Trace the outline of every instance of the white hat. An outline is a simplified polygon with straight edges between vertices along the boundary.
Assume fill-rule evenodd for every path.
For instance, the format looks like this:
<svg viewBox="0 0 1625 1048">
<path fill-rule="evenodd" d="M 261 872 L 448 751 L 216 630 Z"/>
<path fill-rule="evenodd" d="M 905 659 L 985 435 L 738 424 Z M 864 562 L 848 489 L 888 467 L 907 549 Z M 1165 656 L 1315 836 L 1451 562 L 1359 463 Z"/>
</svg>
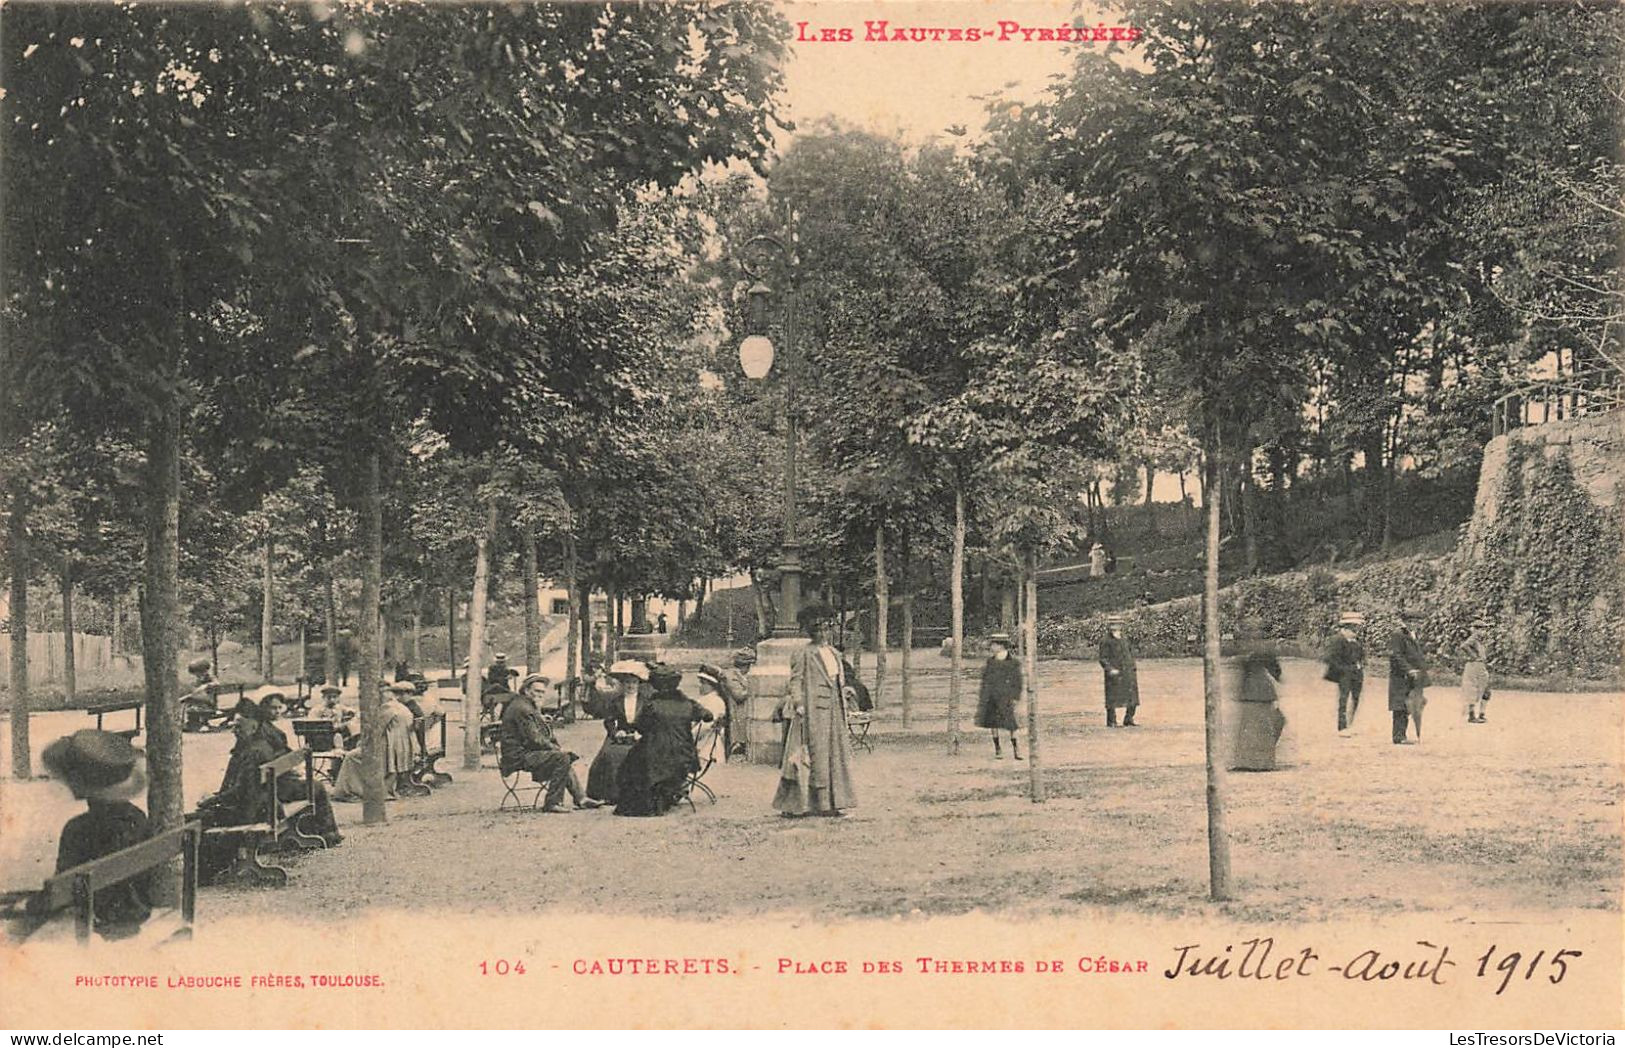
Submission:
<svg viewBox="0 0 1625 1048">
<path fill-rule="evenodd" d="M 1362 613 L 1349 611 L 1339 614 L 1338 625 L 1344 625 L 1356 626 L 1365 624 L 1365 617 Z"/>
<path fill-rule="evenodd" d="M 649 670 L 646 663 L 636 660 L 620 660 L 609 666 L 608 673 L 613 676 L 631 676 L 646 683 L 649 679 Z"/>
</svg>

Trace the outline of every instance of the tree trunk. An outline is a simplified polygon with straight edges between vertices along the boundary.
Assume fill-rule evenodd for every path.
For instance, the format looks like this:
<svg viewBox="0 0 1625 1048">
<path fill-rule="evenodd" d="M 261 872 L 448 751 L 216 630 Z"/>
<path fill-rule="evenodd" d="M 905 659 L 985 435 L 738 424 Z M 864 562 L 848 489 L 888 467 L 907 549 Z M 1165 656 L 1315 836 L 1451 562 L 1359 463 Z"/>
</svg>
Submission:
<svg viewBox="0 0 1625 1048">
<path fill-rule="evenodd" d="M 75 586 L 71 560 L 65 556 L 61 578 L 62 592 L 62 611 L 64 642 L 64 694 L 67 703 L 71 706 L 75 700 L 77 687 L 74 609 L 74 592 Z"/>
<path fill-rule="evenodd" d="M 497 507 L 494 500 L 488 500 L 485 529 L 476 536 L 476 556 L 470 609 L 468 670 L 464 684 L 463 768 L 472 770 L 480 767 L 481 753 L 479 715 L 486 655 L 484 650 L 489 577 L 489 557 L 491 538 L 497 528 Z"/>
<path fill-rule="evenodd" d="M 581 611 L 582 601 L 579 587 L 577 549 L 573 530 L 568 530 L 564 537 L 564 561 L 563 566 L 568 604 L 568 627 L 566 643 L 565 685 L 567 698 L 574 700 L 578 698 L 576 683 L 578 678 L 585 677 L 585 661 L 582 657 L 581 644 L 582 634 Z"/>
<path fill-rule="evenodd" d="M 30 707 L 28 661 L 28 604 L 29 546 L 27 540 L 27 507 L 23 484 L 14 481 L 11 493 L 11 511 L 8 532 L 11 565 L 10 612 L 11 643 L 9 669 L 12 779 L 23 782 L 31 777 Z"/>
<path fill-rule="evenodd" d="M 755 606 L 758 624 L 757 637 L 766 637 L 770 635 L 774 618 L 770 598 L 760 580 L 757 572 L 753 569 L 750 574 L 753 602 Z"/>
<path fill-rule="evenodd" d="M 579 664 L 583 669 L 582 677 L 590 676 L 586 668 L 590 666 L 593 640 L 592 631 L 591 586 L 580 577 L 580 566 L 578 558 L 576 572 L 577 576 L 576 585 L 578 602 L 580 659 Z M 571 538 L 573 544 L 574 538 L 572 533 Z"/>
<path fill-rule="evenodd" d="M 422 626 L 421 593 L 412 613 L 412 635 L 409 647 L 411 664 L 422 673 L 421 642 Z"/>
<path fill-rule="evenodd" d="M 1021 639 L 1027 718 L 1028 763 L 1030 798 L 1033 803 L 1044 803 L 1046 795 L 1041 766 L 1041 752 L 1038 710 L 1037 667 L 1037 583 L 1036 579 L 1037 563 L 1036 550 L 1027 550 L 1020 582 L 1023 599 L 1022 633 Z"/>
<path fill-rule="evenodd" d="M 447 587 L 447 612 L 446 617 L 448 641 L 448 661 L 452 675 L 456 676 L 460 663 L 456 654 L 457 649 L 456 640 L 456 615 L 457 605 L 455 589 Z"/>
<path fill-rule="evenodd" d="M 363 775 L 363 822 L 369 826 L 387 822 L 383 758 L 385 742 L 381 718 L 379 682 L 382 678 L 381 654 L 382 516 L 382 503 L 379 450 L 372 448 L 367 452 L 363 467 L 360 513 L 362 548 L 362 570 L 359 618 L 356 631 L 357 651 L 355 656 L 363 748 L 361 756 Z"/>
<path fill-rule="evenodd" d="M 525 656 L 528 673 L 540 673 L 541 657 L 541 630 L 539 600 L 539 586 L 536 539 L 533 525 L 526 523 L 521 530 L 524 601 Z"/>
<path fill-rule="evenodd" d="M 338 646 L 336 604 L 336 585 L 329 566 L 325 582 L 323 677 L 326 683 L 335 685 L 339 684 L 338 663 Z"/>
<path fill-rule="evenodd" d="M 274 574 L 273 565 L 274 541 L 268 532 L 263 545 L 262 584 L 262 610 L 260 636 L 261 650 L 260 669 L 263 680 L 270 683 L 274 674 Z"/>
<path fill-rule="evenodd" d="M 115 592 L 109 597 L 108 602 L 110 629 L 110 653 L 115 660 L 121 655 L 123 648 L 123 605 L 122 594 Z"/>
<path fill-rule="evenodd" d="M 298 670 L 296 676 L 300 678 L 308 678 L 307 659 L 307 625 L 302 621 L 299 628 L 297 656 L 298 660 Z"/>
<path fill-rule="evenodd" d="M 950 754 L 958 754 L 960 746 L 959 715 L 964 627 L 964 597 L 963 590 L 966 528 L 963 487 L 956 482 L 954 490 L 954 524 L 951 571 L 951 635 L 952 643 L 948 697 L 948 750 Z"/>
<path fill-rule="evenodd" d="M 1239 488 L 1241 505 L 1241 526 L 1244 542 L 1244 575 L 1251 576 L 1257 574 L 1259 567 L 1258 535 L 1259 529 L 1259 516 L 1250 450 L 1244 452 L 1244 459 L 1240 466 Z"/>
<path fill-rule="evenodd" d="M 1154 463 L 1148 460 L 1145 464 L 1146 483 L 1144 502 L 1144 506 L 1146 517 L 1146 527 L 1147 533 L 1153 535 L 1157 534 L 1157 524 L 1155 507 L 1153 501 L 1154 476 L 1156 472 Z"/>
<path fill-rule="evenodd" d="M 1203 598 L 1203 631 L 1204 713 L 1210 895 L 1216 902 L 1232 898 L 1229 846 L 1225 815 L 1226 782 L 1222 764 L 1219 590 L 1219 547 L 1223 476 L 1220 450 L 1215 439 L 1210 437 L 1205 453 L 1202 496 L 1207 503 L 1206 559 Z"/>
<path fill-rule="evenodd" d="M 888 659 L 889 593 L 889 580 L 886 572 L 884 530 L 882 525 L 877 524 L 875 530 L 875 579 L 876 621 L 874 641 L 874 649 L 876 654 L 875 681 L 872 698 L 876 710 L 882 706 Z"/>
<path fill-rule="evenodd" d="M 1367 553 L 1380 546 L 1384 529 L 1384 504 L 1386 500 L 1385 484 L 1386 470 L 1383 462 L 1385 441 L 1382 429 L 1365 432 L 1361 447 L 1365 463 L 1362 471 L 1364 507 L 1364 542 Z"/>
<path fill-rule="evenodd" d="M 178 536 L 180 473 L 180 405 L 173 396 L 147 426 L 147 459 L 144 475 L 145 526 L 144 531 L 142 624 L 143 670 L 146 695 L 146 746 L 148 761 L 148 819 L 153 832 L 181 826 L 184 820 L 184 797 L 177 660 L 180 638 L 180 611 L 178 595 Z"/>
<path fill-rule="evenodd" d="M 219 648 L 221 637 L 220 630 L 211 624 L 207 632 L 207 641 L 210 652 L 210 660 L 212 672 L 217 679 L 220 675 Z"/>
<path fill-rule="evenodd" d="M 900 579 L 903 589 L 901 606 L 902 622 L 901 626 L 902 632 L 900 654 L 900 687 L 901 723 L 904 730 L 910 726 L 912 690 L 911 668 L 913 644 L 913 593 L 909 545 L 905 534 L 904 542 L 901 550 Z"/>
</svg>

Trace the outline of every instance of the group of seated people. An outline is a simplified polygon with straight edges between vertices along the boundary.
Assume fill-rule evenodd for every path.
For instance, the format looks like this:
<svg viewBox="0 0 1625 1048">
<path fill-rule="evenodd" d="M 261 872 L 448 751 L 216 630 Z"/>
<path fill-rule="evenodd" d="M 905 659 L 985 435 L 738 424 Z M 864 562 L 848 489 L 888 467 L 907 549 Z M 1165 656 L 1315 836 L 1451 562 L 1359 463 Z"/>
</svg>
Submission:
<svg viewBox="0 0 1625 1048">
<path fill-rule="evenodd" d="M 284 692 L 270 691 L 256 701 L 244 698 L 235 706 L 232 724 L 235 740 L 219 790 L 200 800 L 196 815 L 205 828 L 250 825 L 269 821 L 274 814 L 267 811 L 268 797 L 258 772 L 261 765 L 291 751 L 286 733 L 275 723 L 286 710 L 287 698 Z M 309 782 L 300 771 L 286 771 L 276 781 L 276 799 L 281 804 L 311 797 L 312 810 L 304 820 L 306 831 L 320 836 L 328 847 L 336 847 L 342 842 L 326 788 L 319 782 Z M 207 845 L 200 857 L 200 875 L 204 881 L 230 863 L 235 845 L 229 841 Z"/>
<path fill-rule="evenodd" d="M 518 692 L 501 706 L 500 769 L 504 776 L 524 772 L 545 789 L 543 812 L 566 812 L 563 802 L 567 794 L 577 810 L 613 804 L 616 815 L 637 816 L 663 815 L 683 800 L 690 776 L 701 768 L 694 726 L 711 722 L 717 731 L 727 718 L 727 706 L 719 701 L 715 710 L 681 692 L 681 672 L 673 667 L 627 660 L 615 664 L 596 682 L 587 712 L 604 720 L 605 740 L 583 784 L 575 767 L 580 756 L 562 748 L 540 707 L 551 681 L 541 673 L 525 677 Z M 701 697 L 717 695 L 716 678 L 702 675 Z"/>
</svg>

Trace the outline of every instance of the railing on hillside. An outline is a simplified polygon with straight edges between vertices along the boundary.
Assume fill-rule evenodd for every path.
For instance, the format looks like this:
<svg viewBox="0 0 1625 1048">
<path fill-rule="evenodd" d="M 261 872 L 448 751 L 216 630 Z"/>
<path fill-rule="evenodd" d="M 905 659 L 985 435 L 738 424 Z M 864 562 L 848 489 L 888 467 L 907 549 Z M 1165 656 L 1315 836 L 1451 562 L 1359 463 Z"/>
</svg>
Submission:
<svg viewBox="0 0 1625 1048">
<path fill-rule="evenodd" d="M 1500 436 L 1513 429 L 1597 414 L 1625 407 L 1625 383 L 1617 372 L 1595 371 L 1575 376 L 1541 381 L 1523 386 L 1496 400 L 1492 408 L 1492 436 Z"/>
</svg>

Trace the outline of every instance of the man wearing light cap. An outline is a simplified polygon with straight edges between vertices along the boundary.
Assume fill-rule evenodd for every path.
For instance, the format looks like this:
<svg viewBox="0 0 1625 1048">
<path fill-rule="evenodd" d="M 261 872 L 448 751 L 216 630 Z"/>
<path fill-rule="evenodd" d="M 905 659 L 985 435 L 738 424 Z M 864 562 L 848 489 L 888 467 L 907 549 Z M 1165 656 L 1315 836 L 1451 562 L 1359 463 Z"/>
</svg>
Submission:
<svg viewBox="0 0 1625 1048">
<path fill-rule="evenodd" d="M 510 678 L 511 672 L 507 664 L 508 655 L 504 652 L 497 652 L 494 657 L 494 661 L 489 668 L 486 676 L 487 686 L 494 686 L 499 685 L 505 690 L 511 686 Z"/>
<path fill-rule="evenodd" d="M 1345 612 L 1339 617 L 1338 630 L 1328 643 L 1324 657 L 1326 664 L 1324 679 L 1336 683 L 1338 688 L 1337 706 L 1338 710 L 1337 729 L 1340 735 L 1345 735 L 1351 729 L 1363 689 L 1363 673 L 1364 651 L 1356 631 L 1364 621 L 1364 616 L 1356 612 Z"/>
<path fill-rule="evenodd" d="M 577 755 L 561 748 L 547 720 L 539 711 L 537 699 L 545 694 L 550 682 L 545 675 L 531 674 L 522 681 L 518 694 L 507 703 L 502 715 L 500 742 L 500 772 L 506 776 L 521 771 L 529 773 L 534 781 L 547 787 L 542 811 L 561 814 L 564 793 L 568 792 L 577 809 L 600 807 L 599 802 L 586 797 L 580 780 L 574 769 Z"/>
</svg>

